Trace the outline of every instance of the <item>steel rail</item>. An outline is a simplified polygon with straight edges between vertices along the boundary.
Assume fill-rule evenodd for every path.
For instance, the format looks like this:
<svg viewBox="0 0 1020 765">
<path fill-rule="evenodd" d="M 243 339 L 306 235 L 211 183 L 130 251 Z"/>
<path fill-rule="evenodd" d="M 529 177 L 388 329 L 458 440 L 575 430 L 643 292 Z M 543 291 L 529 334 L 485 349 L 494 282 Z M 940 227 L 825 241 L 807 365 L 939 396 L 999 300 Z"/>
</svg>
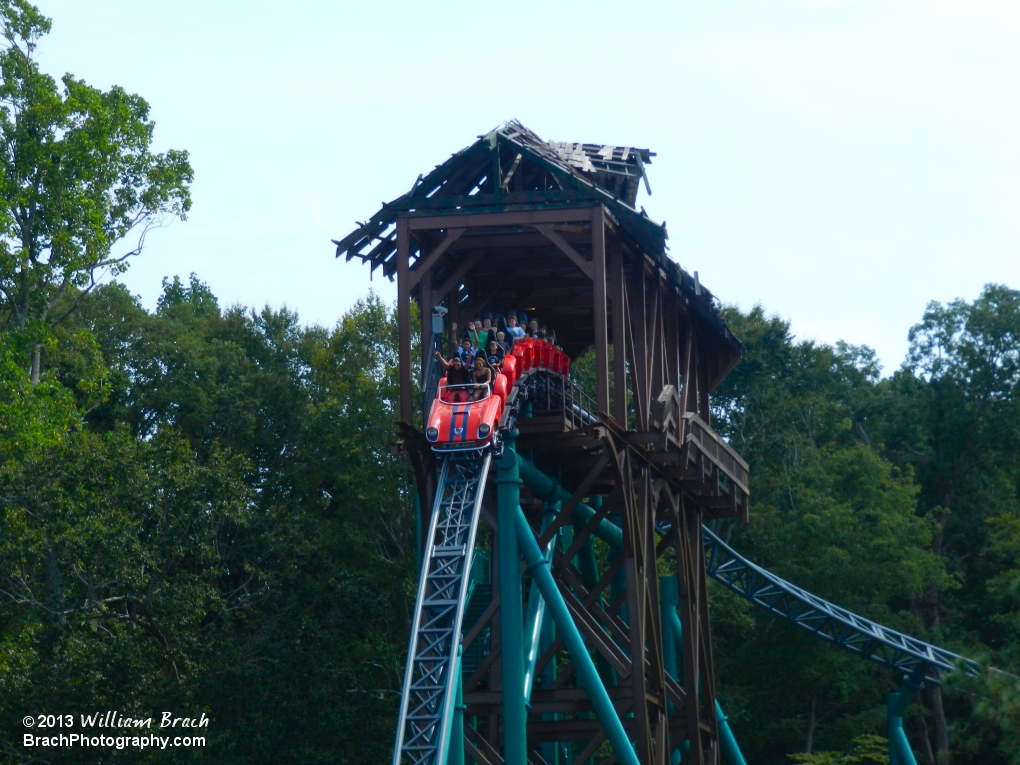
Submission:
<svg viewBox="0 0 1020 765">
<path fill-rule="evenodd" d="M 484 489 L 492 457 L 487 453 L 449 455 L 443 459 L 416 602 L 404 680 L 393 765 L 445 765 L 455 706 L 452 702 L 457 686 L 456 665 L 475 541 Z"/>
<path fill-rule="evenodd" d="M 981 666 L 972 660 L 884 626 L 831 603 L 785 580 L 745 558 L 725 543 L 709 527 L 703 527 L 707 573 L 722 584 L 758 606 L 821 638 L 863 658 L 909 675 L 919 671 L 927 682 L 940 683 L 940 674 L 961 670 L 972 676 L 979 674 Z"/>
</svg>

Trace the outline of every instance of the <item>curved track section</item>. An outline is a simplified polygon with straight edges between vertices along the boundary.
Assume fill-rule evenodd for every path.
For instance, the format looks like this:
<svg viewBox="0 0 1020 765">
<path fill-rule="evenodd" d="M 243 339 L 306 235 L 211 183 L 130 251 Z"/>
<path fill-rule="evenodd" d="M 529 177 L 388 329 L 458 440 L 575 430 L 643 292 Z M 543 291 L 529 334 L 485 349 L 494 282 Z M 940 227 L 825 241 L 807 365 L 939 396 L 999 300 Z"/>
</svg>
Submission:
<svg viewBox="0 0 1020 765">
<path fill-rule="evenodd" d="M 890 629 L 826 601 L 786 581 L 746 559 L 726 544 L 708 528 L 703 527 L 707 572 L 716 580 L 760 607 L 793 623 L 797 626 L 858 656 L 909 675 L 924 673 L 925 680 L 938 683 L 940 673 L 961 669 L 974 676 L 981 670 L 977 663 L 951 652 Z"/>
<path fill-rule="evenodd" d="M 404 681 L 393 765 L 442 765 L 446 760 L 456 678 L 456 659 L 460 642 L 467 590 L 483 493 L 492 455 L 475 453 L 449 454 L 443 459 L 421 572 Z"/>
</svg>

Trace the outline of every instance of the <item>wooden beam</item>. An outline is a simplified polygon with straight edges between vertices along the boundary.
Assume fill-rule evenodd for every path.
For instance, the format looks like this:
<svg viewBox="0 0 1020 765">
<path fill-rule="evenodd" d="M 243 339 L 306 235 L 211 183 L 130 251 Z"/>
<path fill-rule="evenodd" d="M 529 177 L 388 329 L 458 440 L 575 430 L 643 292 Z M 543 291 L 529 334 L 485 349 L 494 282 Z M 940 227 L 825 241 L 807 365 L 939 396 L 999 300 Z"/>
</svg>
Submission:
<svg viewBox="0 0 1020 765">
<path fill-rule="evenodd" d="M 609 464 L 611 460 L 607 453 L 603 453 L 597 462 L 566 503 L 562 504 L 560 511 L 555 520 L 541 537 L 539 541 L 540 545 L 544 550 L 560 528 L 571 522 L 571 516 L 574 509 L 588 493 L 603 471 Z"/>
<path fill-rule="evenodd" d="M 542 224 L 533 226 L 539 231 L 574 263 L 580 271 L 590 279 L 594 279 L 592 263 L 588 261 L 569 243 L 558 233 L 554 229 L 552 225 Z"/>
<path fill-rule="evenodd" d="M 609 416 L 610 409 L 609 394 L 608 349 L 608 335 L 606 286 L 605 210 L 600 205 L 592 208 L 591 216 L 592 250 L 595 333 L 594 339 L 596 362 L 596 400 L 597 412 Z"/>
<path fill-rule="evenodd" d="M 623 264 L 623 250 L 618 238 L 613 238 L 611 249 L 611 263 L 610 296 L 612 307 L 614 362 L 614 416 L 620 428 L 627 430 L 626 348 L 626 285 Z"/>
<path fill-rule="evenodd" d="M 628 318 L 627 324 L 629 331 L 628 337 L 629 359 L 631 368 L 637 431 L 648 431 L 648 413 L 649 405 L 646 387 L 647 370 L 644 353 L 645 341 L 644 326 L 645 320 L 644 289 L 642 285 L 629 285 L 627 296 Z M 643 272 L 637 276 L 643 281 Z"/>
<path fill-rule="evenodd" d="M 483 256 L 483 252 L 477 252 L 470 255 L 463 261 L 456 268 L 447 278 L 438 289 L 433 292 L 436 302 L 440 302 L 445 299 L 449 292 L 460 284 L 466 274 Z"/>
<path fill-rule="evenodd" d="M 559 223 L 573 221 L 587 221 L 590 217 L 590 204 L 580 207 L 573 207 L 554 209 L 515 211 L 485 213 L 438 215 L 406 218 L 410 230 L 448 229 L 458 227 L 472 228 L 488 226 L 512 226 L 517 225 L 532 226 L 538 223 Z"/>
<path fill-rule="evenodd" d="M 410 283 L 412 290 L 418 283 L 424 274 L 429 271 L 435 265 L 438 260 L 449 248 L 466 230 L 465 228 L 454 228 L 448 230 L 446 237 L 426 256 L 418 261 L 415 266 L 414 270 L 410 271 Z M 422 306 L 424 312 L 426 307 Z"/>
<path fill-rule="evenodd" d="M 409 244 L 407 219 L 398 219 L 397 224 L 398 323 L 398 355 L 400 390 L 400 422 L 411 427 L 413 416 L 413 399 L 410 312 L 410 299 L 411 285 L 409 275 Z"/>
</svg>

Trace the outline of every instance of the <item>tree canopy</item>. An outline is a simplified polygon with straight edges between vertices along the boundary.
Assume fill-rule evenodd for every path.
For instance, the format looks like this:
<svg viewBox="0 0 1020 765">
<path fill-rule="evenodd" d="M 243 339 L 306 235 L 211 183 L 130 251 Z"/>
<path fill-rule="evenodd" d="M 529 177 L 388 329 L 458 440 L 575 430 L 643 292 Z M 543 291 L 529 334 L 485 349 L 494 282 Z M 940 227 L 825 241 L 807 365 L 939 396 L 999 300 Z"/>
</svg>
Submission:
<svg viewBox="0 0 1020 765">
<path fill-rule="evenodd" d="M 370 294 L 330 328 L 304 325 L 287 309 L 224 307 L 201 279 L 168 278 L 154 311 L 100 273 L 119 273 L 160 218 L 187 215 L 192 174 L 185 151 L 152 152 L 153 126 L 145 100 L 115 87 L 102 92 L 67 74 L 59 83 L 39 70 L 33 54 L 51 24 L 28 0 L 0 0 L 0 136 L 0 525 L 0 763 L 389 763 L 418 566 L 413 487 L 409 465 L 390 455 L 398 396 L 395 313 Z M 1020 462 L 1020 291 L 991 284 L 975 299 L 930 304 L 910 334 L 910 351 L 902 366 L 884 378 L 870 348 L 797 340 L 786 321 L 759 308 L 724 311 L 746 354 L 713 396 L 713 425 L 751 463 L 752 523 L 718 523 L 716 530 L 749 557 L 795 583 L 870 618 L 973 657 L 1002 670 L 926 688 L 905 719 L 911 743 L 924 765 L 1020 765 Z M 720 697 L 748 761 L 760 765 L 857 765 L 885 763 L 885 696 L 901 679 L 797 630 L 713 584 L 710 594 Z M 55 749 L 41 755 L 19 745 L 24 715 L 115 711 L 140 718 L 164 711 L 211 718 L 203 748 L 155 750 Z"/>
<path fill-rule="evenodd" d="M 141 250 L 146 230 L 166 215 L 184 218 L 191 205 L 189 186 L 193 176 L 186 151 L 151 152 L 154 127 L 146 100 L 116 87 L 104 92 L 67 73 L 59 83 L 41 71 L 34 57 L 39 39 L 51 30 L 51 22 L 26 0 L 0 0 L 0 31 L 5 42 L 0 54 L 0 135 L 4 147 L 0 159 L 0 320 L 22 333 L 32 356 L 32 381 L 39 381 L 42 345 L 52 324 L 59 323 L 102 274 L 116 274 L 124 269 L 127 258 Z M 135 245 L 116 252 L 113 247 L 133 231 L 140 232 Z"/>
<path fill-rule="evenodd" d="M 15 732 L 27 710 L 107 709 L 138 715 L 157 709 L 205 711 L 213 720 L 207 748 L 182 755 L 197 762 L 388 762 L 414 588 L 416 538 L 410 468 L 389 455 L 397 396 L 394 313 L 373 296 L 353 307 L 334 328 L 306 327 L 288 310 L 222 308 L 211 290 L 194 276 L 167 280 L 156 310 L 146 311 L 117 283 L 95 288 L 55 333 L 46 370 L 34 385 L 8 332 L 0 334 L 0 698 L 1 725 Z M 754 498 L 751 525 L 720 524 L 717 530 L 754 561 L 844 607 L 1015 673 L 1020 662 L 1020 547 L 1015 390 L 1007 371 L 1016 292 L 991 286 L 976 301 L 931 306 L 915 330 L 911 355 L 902 368 L 883 379 L 868 348 L 797 341 L 786 322 L 757 309 L 726 313 L 747 354 L 714 396 L 714 424 L 751 463 Z M 720 697 L 749 762 L 872 763 L 884 732 L 884 696 L 900 679 L 772 618 L 719 587 L 710 590 Z M 906 727 L 922 762 L 1016 764 L 1020 694 L 1011 676 L 994 673 L 980 680 L 956 680 L 910 707 Z M 50 753 L 51 762 L 135 762 L 126 752 Z M 0 759 L 28 762 L 12 739 Z M 181 751 L 153 753 L 151 761 L 181 762 Z"/>
</svg>

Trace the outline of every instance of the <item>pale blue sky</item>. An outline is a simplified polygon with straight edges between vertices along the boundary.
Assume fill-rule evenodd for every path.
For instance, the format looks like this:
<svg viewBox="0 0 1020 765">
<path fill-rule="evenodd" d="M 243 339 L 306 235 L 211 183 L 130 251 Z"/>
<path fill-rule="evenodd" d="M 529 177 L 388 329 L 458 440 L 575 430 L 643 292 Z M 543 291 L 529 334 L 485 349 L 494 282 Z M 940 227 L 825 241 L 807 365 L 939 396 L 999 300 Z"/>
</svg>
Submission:
<svg viewBox="0 0 1020 765">
<path fill-rule="evenodd" d="M 653 196 L 638 198 L 654 219 L 667 221 L 672 256 L 723 299 L 746 308 L 757 302 L 791 320 L 798 337 L 871 344 L 890 372 L 904 357 L 907 331 L 931 299 L 974 298 L 987 281 L 1020 286 L 1020 3 L 971 0 L 817 0 L 642 2 L 281 2 L 164 0 L 37 0 L 55 27 L 40 49 L 44 68 L 57 76 L 68 70 L 97 86 L 121 85 L 151 101 L 159 146 L 189 149 L 196 174 L 190 220 L 155 231 L 123 280 L 152 307 L 164 275 L 198 273 L 225 303 L 288 305 L 307 320 L 330 325 L 372 285 L 389 299 L 396 293 L 386 281 L 369 284 L 367 267 L 335 261 L 331 242 L 411 186 L 415 178 L 502 121 L 515 117 L 546 139 L 646 146 L 659 153 L 649 171 Z"/>
</svg>

